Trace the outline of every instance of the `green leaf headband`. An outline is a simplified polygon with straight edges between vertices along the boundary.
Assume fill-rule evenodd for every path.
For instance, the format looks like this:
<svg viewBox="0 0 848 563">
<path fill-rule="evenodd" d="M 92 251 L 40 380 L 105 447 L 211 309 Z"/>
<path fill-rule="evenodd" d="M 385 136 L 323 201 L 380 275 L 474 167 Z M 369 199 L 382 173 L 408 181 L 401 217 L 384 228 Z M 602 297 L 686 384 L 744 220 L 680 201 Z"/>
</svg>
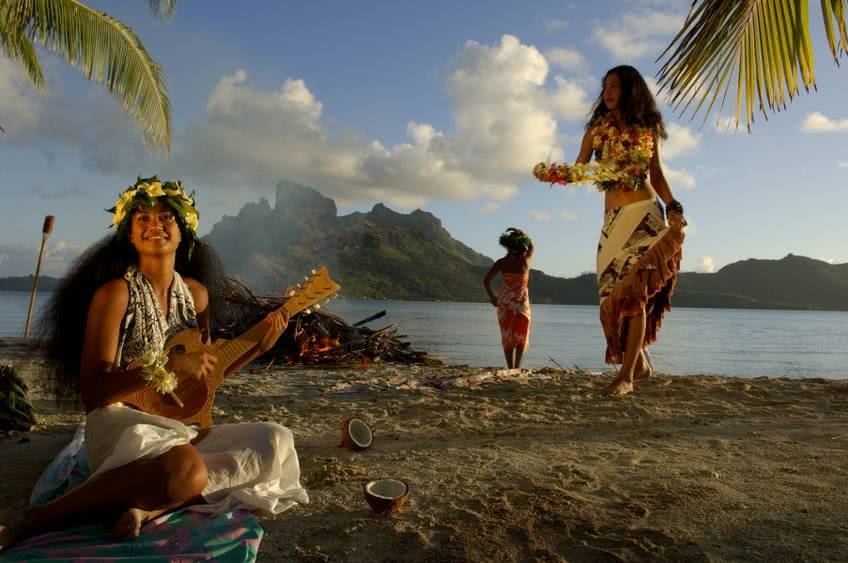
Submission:
<svg viewBox="0 0 848 563">
<path fill-rule="evenodd" d="M 501 234 L 499 241 L 500 245 L 508 249 L 518 249 L 523 248 L 525 251 L 529 249 L 532 244 L 531 238 L 522 230 L 514 228 L 509 228 Z"/>
<path fill-rule="evenodd" d="M 199 219 L 199 213 L 195 206 L 194 191 L 190 194 L 186 193 L 180 181 L 161 182 L 157 177 L 143 179 L 139 177 L 134 185 L 125 190 L 120 196 L 113 207 L 106 211 L 113 214 L 112 225 L 119 234 L 127 228 L 133 211 L 138 207 L 150 208 L 156 205 L 157 201 L 163 201 L 172 208 L 181 218 L 186 228 L 195 240 L 197 239 L 197 231 Z"/>
</svg>

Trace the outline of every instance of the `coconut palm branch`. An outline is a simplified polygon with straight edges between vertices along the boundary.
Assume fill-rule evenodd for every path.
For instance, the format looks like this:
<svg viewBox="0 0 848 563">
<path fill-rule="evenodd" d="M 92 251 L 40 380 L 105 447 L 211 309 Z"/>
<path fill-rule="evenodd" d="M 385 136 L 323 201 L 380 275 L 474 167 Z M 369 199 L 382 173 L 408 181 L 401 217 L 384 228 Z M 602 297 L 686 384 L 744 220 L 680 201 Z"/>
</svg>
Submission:
<svg viewBox="0 0 848 563">
<path fill-rule="evenodd" d="M 683 26 L 656 61 L 665 60 L 658 74 L 658 83 L 673 108 L 683 114 L 691 110 L 693 119 L 703 109 L 705 122 L 721 96 L 719 114 L 724 107 L 731 86 L 736 85 L 736 124 L 738 128 L 742 115 L 749 131 L 757 109 L 768 119 L 768 113 L 784 109 L 799 92 L 800 85 L 806 92 L 815 87 L 814 61 L 810 36 L 808 0 L 694 0 Z M 848 34 L 846 30 L 846 11 L 848 0 L 820 0 L 828 44 L 835 63 L 848 51 Z"/>
<path fill-rule="evenodd" d="M 163 71 L 149 55 L 139 39 L 129 27 L 101 11 L 95 10 L 76 0 L 4 0 L 0 6 L 0 49 L 10 58 L 20 64 L 31 81 L 39 89 L 44 89 L 44 79 L 34 45 L 38 43 L 62 57 L 88 79 L 102 84 L 118 99 L 125 111 L 134 118 L 146 141 L 152 147 L 170 149 L 170 105 L 165 88 Z M 155 16 L 166 18 L 173 14 L 176 0 L 147 0 L 148 7 Z"/>
</svg>

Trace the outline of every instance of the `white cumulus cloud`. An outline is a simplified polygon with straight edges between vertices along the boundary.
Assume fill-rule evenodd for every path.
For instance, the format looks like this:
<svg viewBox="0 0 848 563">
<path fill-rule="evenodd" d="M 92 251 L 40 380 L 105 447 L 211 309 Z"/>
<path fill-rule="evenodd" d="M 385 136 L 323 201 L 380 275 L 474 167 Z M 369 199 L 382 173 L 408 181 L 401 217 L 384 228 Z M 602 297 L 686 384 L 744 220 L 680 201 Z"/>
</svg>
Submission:
<svg viewBox="0 0 848 563">
<path fill-rule="evenodd" d="M 544 52 L 545 56 L 550 63 L 564 69 L 580 69 L 586 65 L 586 60 L 581 53 L 575 50 L 564 48 L 554 48 Z"/>
<path fill-rule="evenodd" d="M 848 119 L 833 119 L 819 112 L 814 112 L 807 115 L 801 126 L 801 130 L 806 133 L 829 132 L 848 131 Z"/>
<path fill-rule="evenodd" d="M 529 211 L 529 216 L 533 219 L 537 221 L 541 221 L 543 222 L 550 221 L 552 217 L 551 213 L 547 211 Z"/>
<path fill-rule="evenodd" d="M 593 37 L 616 59 L 623 61 L 632 61 L 645 57 L 655 58 L 661 52 L 669 38 L 681 28 L 685 17 L 685 13 L 670 13 L 664 10 L 646 10 L 638 12 L 627 12 L 610 24 L 599 24 L 594 28 Z"/>
</svg>

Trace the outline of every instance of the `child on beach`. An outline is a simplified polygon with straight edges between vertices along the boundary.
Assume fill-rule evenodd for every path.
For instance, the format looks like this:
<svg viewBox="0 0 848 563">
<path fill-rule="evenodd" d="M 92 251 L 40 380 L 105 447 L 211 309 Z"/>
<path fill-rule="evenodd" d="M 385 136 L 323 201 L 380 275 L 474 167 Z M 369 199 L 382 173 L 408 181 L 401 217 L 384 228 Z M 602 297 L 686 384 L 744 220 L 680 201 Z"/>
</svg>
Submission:
<svg viewBox="0 0 848 563">
<path fill-rule="evenodd" d="M 496 307 L 503 348 L 508 369 L 519 368 L 528 343 L 531 314 L 528 287 L 530 263 L 534 250 L 532 240 L 525 232 L 517 228 L 511 227 L 500 236 L 499 244 L 507 250 L 507 254 L 494 263 L 483 279 L 483 284 L 492 304 Z M 497 273 L 501 273 L 501 282 L 498 298 L 492 291 L 491 282 Z"/>
</svg>

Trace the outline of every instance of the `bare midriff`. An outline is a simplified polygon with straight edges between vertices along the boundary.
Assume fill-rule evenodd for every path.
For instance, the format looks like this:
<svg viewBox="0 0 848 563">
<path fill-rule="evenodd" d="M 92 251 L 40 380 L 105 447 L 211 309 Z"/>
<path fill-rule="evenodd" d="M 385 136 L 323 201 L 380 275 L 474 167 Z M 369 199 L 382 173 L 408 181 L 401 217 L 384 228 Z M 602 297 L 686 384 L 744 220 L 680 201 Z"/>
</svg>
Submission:
<svg viewBox="0 0 848 563">
<path fill-rule="evenodd" d="M 658 196 L 648 181 L 646 181 L 644 187 L 637 190 L 633 190 L 627 186 L 623 186 L 619 188 L 605 190 L 605 211 L 622 207 L 626 205 L 650 199 L 654 199 Z"/>
</svg>

